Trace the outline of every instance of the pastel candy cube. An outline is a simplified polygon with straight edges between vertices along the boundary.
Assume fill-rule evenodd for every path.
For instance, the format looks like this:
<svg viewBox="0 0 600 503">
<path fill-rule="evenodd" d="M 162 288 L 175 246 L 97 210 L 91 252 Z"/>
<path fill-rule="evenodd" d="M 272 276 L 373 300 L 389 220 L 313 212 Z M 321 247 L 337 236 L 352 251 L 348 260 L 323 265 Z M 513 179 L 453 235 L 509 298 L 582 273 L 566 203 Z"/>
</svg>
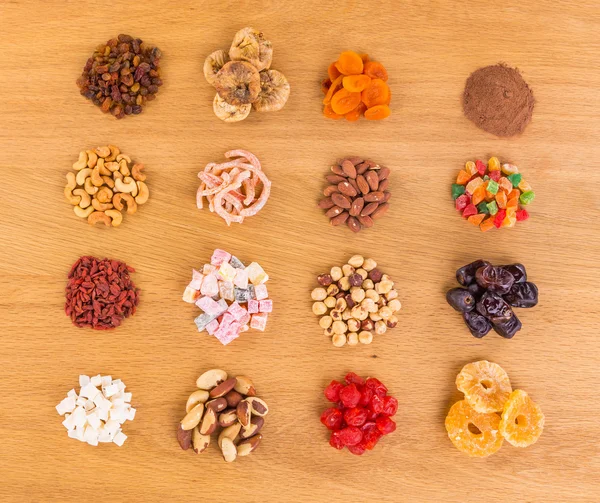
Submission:
<svg viewBox="0 0 600 503">
<path fill-rule="evenodd" d="M 247 313 L 247 310 L 240 306 L 238 302 L 233 302 L 228 308 L 227 313 L 230 313 L 237 321 L 241 320 L 243 316 Z"/>
<path fill-rule="evenodd" d="M 221 323 L 218 330 L 213 335 L 224 345 L 228 344 L 239 336 L 241 329 L 241 325 L 236 322 L 230 323 L 232 324 Z"/>
<path fill-rule="evenodd" d="M 265 284 L 259 284 L 261 285 L 256 285 L 254 289 L 255 293 L 255 296 L 257 300 L 263 300 L 268 298 L 268 292 L 267 288 Z"/>
<path fill-rule="evenodd" d="M 247 288 L 248 284 L 248 273 L 246 269 L 236 269 L 235 276 L 233 282 L 236 287 L 244 289 Z"/>
<path fill-rule="evenodd" d="M 249 285 L 247 289 L 234 288 L 235 300 L 239 303 L 247 303 L 249 299 L 255 299 L 255 294 L 253 285 Z"/>
<path fill-rule="evenodd" d="M 221 314 L 227 311 L 228 307 L 228 306 L 227 302 L 223 299 L 219 299 L 217 302 L 217 303 L 220 307 L 221 310 L 220 313 Z"/>
<path fill-rule="evenodd" d="M 254 314 L 251 316 L 250 327 L 257 330 L 264 331 L 266 327 L 267 320 L 267 316 L 269 316 L 265 313 L 257 313 L 259 314 Z"/>
<path fill-rule="evenodd" d="M 246 269 L 248 273 L 248 277 L 250 281 L 254 285 L 258 285 L 266 282 L 269 278 L 267 274 L 259 264 L 253 261 Z"/>
<path fill-rule="evenodd" d="M 203 271 L 202 271 L 205 276 L 212 274 L 217 271 L 217 267 L 216 267 L 213 265 L 209 264 L 205 264 L 203 267 Z"/>
<path fill-rule="evenodd" d="M 205 329 L 207 325 L 215 319 L 215 317 L 207 314 L 203 313 L 194 320 L 199 332 L 201 332 Z"/>
<path fill-rule="evenodd" d="M 216 296 L 219 292 L 218 280 L 212 273 L 204 278 L 201 289 L 201 294 L 205 296 L 212 297 Z"/>
<path fill-rule="evenodd" d="M 200 296 L 200 291 L 194 289 L 189 286 L 188 285 L 185 290 L 182 297 L 183 301 L 189 303 L 195 303 L 196 301 Z"/>
<path fill-rule="evenodd" d="M 248 309 L 247 313 L 254 314 L 259 312 L 259 301 L 254 299 L 250 299 L 249 301 L 248 299 Z"/>
<path fill-rule="evenodd" d="M 238 321 L 240 324 L 245 325 L 250 322 L 251 318 L 251 315 L 245 310 L 244 309 L 244 313 L 242 316 Z"/>
<path fill-rule="evenodd" d="M 224 263 L 228 263 L 231 258 L 231 254 L 223 250 L 219 249 L 215 249 L 211 257 L 210 263 L 215 266 L 218 267 Z"/>
<path fill-rule="evenodd" d="M 271 300 L 261 300 L 260 303 L 259 308 L 259 312 L 262 313 L 268 313 L 272 312 L 273 305 L 273 301 Z"/>
<path fill-rule="evenodd" d="M 222 325 L 228 326 L 232 324 L 237 321 L 236 317 L 231 313 L 229 312 L 225 312 L 220 323 Z"/>
<path fill-rule="evenodd" d="M 232 255 L 230 261 L 230 263 L 234 268 L 239 269 L 245 269 L 245 265 L 236 257 Z"/>
<path fill-rule="evenodd" d="M 223 311 L 218 303 L 210 297 L 206 296 L 200 298 L 195 304 L 206 313 L 215 317 L 223 313 Z"/>
<path fill-rule="evenodd" d="M 218 330 L 219 326 L 219 322 L 215 319 L 214 319 L 209 323 L 207 324 L 205 328 L 208 334 L 210 335 L 214 335 L 214 333 Z"/>
<path fill-rule="evenodd" d="M 219 282 L 219 294 L 221 298 L 229 301 L 233 301 L 235 297 L 234 296 L 234 288 L 233 283 L 228 281 Z"/>
<path fill-rule="evenodd" d="M 191 280 L 190 285 L 197 285 L 197 287 L 195 286 L 195 289 L 200 290 L 201 284 L 204 278 L 204 274 L 194 269 L 193 268 L 192 278 L 192 282 Z"/>
<path fill-rule="evenodd" d="M 218 272 L 219 278 L 225 281 L 232 282 L 236 275 L 236 269 L 231 266 L 228 262 L 224 262 L 220 267 Z"/>
</svg>

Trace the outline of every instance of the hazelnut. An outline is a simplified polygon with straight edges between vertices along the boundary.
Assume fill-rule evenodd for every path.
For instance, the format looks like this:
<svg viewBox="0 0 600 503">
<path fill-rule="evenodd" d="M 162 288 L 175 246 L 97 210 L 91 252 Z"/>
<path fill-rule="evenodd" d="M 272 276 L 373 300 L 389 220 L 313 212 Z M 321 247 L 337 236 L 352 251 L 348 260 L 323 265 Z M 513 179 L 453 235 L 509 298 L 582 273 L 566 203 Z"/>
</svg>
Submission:
<svg viewBox="0 0 600 503">
<path fill-rule="evenodd" d="M 397 290 L 393 289 L 386 294 L 385 295 L 385 296 L 388 301 L 398 298 L 398 294 Z"/>
<path fill-rule="evenodd" d="M 363 281 L 367 279 L 368 275 L 368 273 L 365 269 L 361 268 L 360 268 L 356 270 L 356 274 L 358 274 L 362 277 Z"/>
<path fill-rule="evenodd" d="M 373 341 L 373 336 L 371 332 L 367 331 L 363 331 L 358 334 L 359 341 L 363 344 L 369 344 Z"/>
<path fill-rule="evenodd" d="M 333 335 L 333 331 L 331 327 L 327 327 L 329 328 L 324 329 L 324 335 L 330 337 Z"/>
<path fill-rule="evenodd" d="M 393 287 L 393 282 L 389 280 L 383 280 L 374 286 L 377 293 L 381 294 L 385 294 L 389 292 Z"/>
<path fill-rule="evenodd" d="M 338 281 L 343 277 L 343 273 L 341 268 L 339 267 L 334 267 L 330 270 L 330 274 L 331 276 L 333 281 L 337 282 Z"/>
<path fill-rule="evenodd" d="M 358 268 L 362 266 L 364 262 L 364 257 L 360 255 L 354 255 L 348 260 L 348 264 L 355 268 Z"/>
<path fill-rule="evenodd" d="M 336 301 L 335 309 L 338 311 L 343 311 L 346 309 L 347 305 L 345 298 L 341 297 L 343 298 L 338 298 Z"/>
<path fill-rule="evenodd" d="M 363 327 L 361 327 L 361 323 L 357 320 L 353 318 L 352 318 L 347 321 L 348 330 L 351 332 L 358 332 L 358 330 Z"/>
<path fill-rule="evenodd" d="M 327 312 L 327 308 L 325 304 L 322 302 L 314 302 L 312 306 L 312 310 L 315 315 L 319 315 L 319 316 L 324 314 Z"/>
<path fill-rule="evenodd" d="M 385 320 L 389 318 L 393 314 L 391 309 L 387 306 L 383 307 L 377 313 Z"/>
<path fill-rule="evenodd" d="M 350 276 L 355 273 L 355 268 L 353 267 L 349 264 L 345 264 L 346 265 L 342 266 L 342 269 L 344 276 Z"/>
<path fill-rule="evenodd" d="M 327 293 L 325 289 L 326 288 L 315 288 L 311 293 L 311 298 L 316 301 L 323 301 L 327 297 Z"/>
<path fill-rule="evenodd" d="M 379 335 L 383 335 L 387 330 L 387 325 L 385 321 L 377 321 L 375 324 L 375 333 Z"/>
<path fill-rule="evenodd" d="M 367 291 L 366 289 L 365 295 L 367 299 L 370 299 L 375 302 L 378 301 L 379 297 L 379 294 L 373 289 L 368 289 Z"/>
<path fill-rule="evenodd" d="M 387 319 L 386 322 L 388 328 L 393 328 L 397 325 L 398 321 L 398 318 L 395 316 L 393 315 Z"/>
<path fill-rule="evenodd" d="M 371 312 L 373 313 L 369 313 L 369 318 L 374 321 L 378 321 L 382 319 L 381 314 L 380 316 L 379 312 Z"/>
<path fill-rule="evenodd" d="M 395 300 L 390 300 L 387 305 L 391 310 L 392 312 L 396 312 L 400 310 L 401 308 L 401 302 L 397 299 L 393 299 Z"/>
<path fill-rule="evenodd" d="M 335 320 L 339 320 L 342 318 L 342 314 L 341 312 L 336 310 L 332 310 L 331 312 L 330 310 L 330 315 L 335 322 Z"/>
<path fill-rule="evenodd" d="M 374 289 L 374 284 L 372 280 L 371 279 L 367 279 L 363 281 L 362 288 L 365 290 Z"/>
<path fill-rule="evenodd" d="M 323 302 L 329 309 L 332 309 L 335 305 L 336 301 L 335 297 L 328 296 Z"/>
<path fill-rule="evenodd" d="M 347 335 L 347 344 L 352 346 L 357 345 L 359 341 L 358 336 L 358 334 L 354 332 L 351 333 Z"/>
<path fill-rule="evenodd" d="M 361 330 L 370 331 L 374 329 L 374 323 L 371 319 L 367 319 L 361 322 Z"/>
<path fill-rule="evenodd" d="M 342 334 L 346 333 L 347 329 L 347 325 L 342 321 L 334 321 L 331 328 L 332 328 L 334 334 Z"/>
<path fill-rule="evenodd" d="M 321 327 L 321 328 L 325 329 L 329 328 L 332 324 L 333 320 L 331 316 L 324 316 L 320 318 L 319 323 Z"/>
<path fill-rule="evenodd" d="M 351 309 L 347 308 L 342 313 L 342 318 L 344 321 L 348 320 L 352 318 Z"/>
<path fill-rule="evenodd" d="M 338 292 L 339 294 L 339 289 L 337 285 L 338 284 L 333 284 L 329 286 L 328 287 L 326 291 L 329 296 L 335 296 Z"/>
<path fill-rule="evenodd" d="M 349 279 L 349 282 L 352 287 L 357 287 L 362 285 L 363 281 L 363 279 L 361 275 L 357 273 L 353 273 L 355 274 L 350 275 L 348 279 Z"/>
<path fill-rule="evenodd" d="M 354 307 L 355 303 L 356 302 L 352 299 L 352 295 L 351 294 L 347 294 L 344 298 L 348 307 L 350 308 Z"/>
<path fill-rule="evenodd" d="M 348 277 L 343 277 L 338 281 L 338 285 L 341 290 L 348 291 L 350 288 L 350 281 Z"/>
<path fill-rule="evenodd" d="M 376 268 L 368 272 L 368 278 L 372 280 L 375 283 L 379 283 L 377 282 L 381 281 L 382 275 L 383 275 L 381 271 Z"/>
<path fill-rule="evenodd" d="M 318 283 L 322 286 L 328 286 L 332 284 L 333 283 L 333 279 L 331 275 L 332 274 L 322 274 L 317 277 L 317 279 Z"/>
<path fill-rule="evenodd" d="M 366 259 L 365 259 L 362 265 L 362 268 L 366 270 L 367 272 L 371 271 L 377 267 L 377 264 L 374 259 L 368 258 Z"/>
<path fill-rule="evenodd" d="M 366 295 L 364 290 L 362 289 L 355 289 L 351 294 L 351 298 L 354 303 L 358 303 L 362 302 L 363 299 L 364 301 L 365 295 Z"/>
<path fill-rule="evenodd" d="M 341 347 L 345 345 L 347 340 L 345 335 L 343 334 L 335 334 L 332 338 L 332 342 L 335 347 Z"/>
</svg>

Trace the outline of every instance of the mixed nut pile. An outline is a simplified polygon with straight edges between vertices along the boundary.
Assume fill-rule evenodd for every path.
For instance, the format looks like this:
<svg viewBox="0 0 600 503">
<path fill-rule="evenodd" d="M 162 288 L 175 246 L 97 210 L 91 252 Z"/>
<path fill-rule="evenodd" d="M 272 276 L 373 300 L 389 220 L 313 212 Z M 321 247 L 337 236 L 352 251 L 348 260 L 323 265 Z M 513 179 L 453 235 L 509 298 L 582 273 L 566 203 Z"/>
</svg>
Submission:
<svg viewBox="0 0 600 503">
<path fill-rule="evenodd" d="M 238 122 L 248 117 L 252 108 L 259 112 L 281 111 L 289 98 L 290 86 L 282 72 L 270 69 L 273 55 L 272 43 L 264 37 L 263 33 L 252 28 L 248 27 L 237 32 L 228 53 L 223 50 L 217 50 L 207 57 L 204 64 L 204 75 L 208 83 L 214 86 L 217 92 L 213 102 L 213 108 L 215 115 L 225 122 Z"/>
<path fill-rule="evenodd" d="M 113 145 L 108 145 L 85 151 L 81 151 L 77 162 L 72 165 L 75 172 L 66 173 L 67 184 L 64 190 L 65 197 L 74 207 L 75 214 L 82 218 L 87 218 L 89 224 L 103 223 L 107 226 L 117 227 L 121 224 L 123 217 L 122 211 L 126 208 L 127 213 L 132 214 L 136 212 L 139 205 L 145 204 L 149 197 L 149 189 L 145 183 L 146 175 L 142 172 L 144 168 L 143 164 L 133 163 L 130 157 L 120 152 L 119 148 Z"/>
<path fill-rule="evenodd" d="M 264 418 L 269 410 L 267 404 L 256 396 L 256 391 L 250 378 L 242 376 L 228 378 L 228 373 L 219 369 L 212 369 L 202 374 L 196 381 L 198 389 L 189 396 L 186 405 L 186 414 L 180 423 L 177 433 L 177 439 L 182 449 L 187 450 L 191 448 L 198 454 L 206 450 L 210 443 L 212 434 L 222 427 L 217 442 L 226 462 L 232 462 L 239 456 L 246 456 L 255 450 L 262 440 L 261 430 L 264 424 Z"/>
<path fill-rule="evenodd" d="M 401 307 L 397 292 L 394 288 L 394 282 L 377 268 L 377 263 L 372 259 L 354 254 L 343 267 L 333 267 L 330 272 L 319 275 L 317 279 L 320 286 L 312 290 L 311 297 L 314 302 L 312 306 L 313 313 L 320 317 L 319 323 L 325 335 L 331 337 L 334 346 L 341 347 L 345 345 L 370 344 L 374 334 L 382 335 L 390 328 L 394 328 L 399 321 L 395 314 Z"/>
<path fill-rule="evenodd" d="M 333 173 L 325 177 L 329 184 L 323 191 L 325 198 L 318 203 L 319 207 L 326 210 L 326 215 L 333 226 L 345 224 L 354 232 L 358 232 L 363 228 L 369 228 L 374 225 L 374 221 L 388 212 L 391 194 L 388 189 L 389 183 L 390 169 L 379 165 L 375 162 L 354 156 L 339 160 L 330 168 Z"/>
<path fill-rule="evenodd" d="M 117 38 L 110 39 L 106 44 L 99 45 L 91 57 L 87 60 L 82 73 L 77 82 L 81 94 L 101 108 L 104 113 L 110 113 L 118 119 L 131 115 L 141 114 L 144 104 L 155 99 L 162 82 L 159 68 L 161 52 L 158 48 L 146 46 L 141 39 L 132 37 L 121 33 Z"/>
</svg>

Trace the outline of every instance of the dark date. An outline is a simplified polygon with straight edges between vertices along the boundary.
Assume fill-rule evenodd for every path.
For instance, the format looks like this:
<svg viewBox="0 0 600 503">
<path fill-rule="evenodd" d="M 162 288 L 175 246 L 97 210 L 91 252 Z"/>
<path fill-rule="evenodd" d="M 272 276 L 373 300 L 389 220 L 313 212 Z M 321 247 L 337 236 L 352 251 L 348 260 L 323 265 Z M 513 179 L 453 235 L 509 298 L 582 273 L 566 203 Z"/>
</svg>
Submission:
<svg viewBox="0 0 600 503">
<path fill-rule="evenodd" d="M 476 306 L 479 313 L 489 319 L 493 323 L 501 322 L 501 321 L 509 319 L 513 314 L 511 307 L 502 297 L 488 291 L 480 299 Z"/>
<path fill-rule="evenodd" d="M 475 298 L 467 289 L 461 288 L 455 288 L 448 291 L 446 295 L 447 302 L 457 311 L 462 313 L 466 312 L 471 311 L 475 308 L 476 302 Z"/>
<path fill-rule="evenodd" d="M 525 308 L 531 308 L 538 304 L 538 290 L 536 284 L 529 282 L 524 282 L 520 283 L 515 283 L 508 294 L 504 295 L 505 302 L 514 307 Z"/>
<path fill-rule="evenodd" d="M 516 333 L 523 327 L 520 321 L 517 316 L 513 313 L 509 319 L 493 323 L 493 328 L 498 334 L 504 338 L 509 339 L 513 338 Z"/>
<path fill-rule="evenodd" d="M 490 264 L 489 262 L 482 260 L 478 260 L 458 269 L 456 272 L 456 278 L 459 284 L 463 286 L 468 286 L 475 282 L 475 276 L 477 269 Z"/>
<path fill-rule="evenodd" d="M 474 311 L 463 313 L 463 318 L 472 335 L 477 338 L 483 338 L 492 328 L 492 323 L 486 318 L 480 314 Z"/>
<path fill-rule="evenodd" d="M 527 274 L 524 265 L 519 263 L 509 264 L 511 265 L 499 266 L 503 269 L 507 271 L 513 275 L 515 283 L 519 283 L 527 281 Z"/>
<path fill-rule="evenodd" d="M 495 267 L 490 264 L 477 269 L 475 277 L 478 284 L 489 291 L 502 295 L 508 293 L 515 281 L 514 276 L 508 271 L 500 267 Z"/>
</svg>

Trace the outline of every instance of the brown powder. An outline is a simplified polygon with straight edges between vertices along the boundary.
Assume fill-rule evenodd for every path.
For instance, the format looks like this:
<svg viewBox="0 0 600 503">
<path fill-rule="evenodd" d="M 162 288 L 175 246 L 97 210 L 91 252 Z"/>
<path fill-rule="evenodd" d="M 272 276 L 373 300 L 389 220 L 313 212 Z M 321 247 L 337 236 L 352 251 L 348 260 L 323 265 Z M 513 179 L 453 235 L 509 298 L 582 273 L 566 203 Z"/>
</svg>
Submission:
<svg viewBox="0 0 600 503">
<path fill-rule="evenodd" d="M 478 69 L 470 75 L 466 82 L 463 98 L 463 109 L 465 116 L 483 130 L 500 137 L 508 137 L 521 134 L 531 119 L 535 102 L 532 91 L 522 77 L 517 69 L 508 67 L 503 63 Z"/>
</svg>

